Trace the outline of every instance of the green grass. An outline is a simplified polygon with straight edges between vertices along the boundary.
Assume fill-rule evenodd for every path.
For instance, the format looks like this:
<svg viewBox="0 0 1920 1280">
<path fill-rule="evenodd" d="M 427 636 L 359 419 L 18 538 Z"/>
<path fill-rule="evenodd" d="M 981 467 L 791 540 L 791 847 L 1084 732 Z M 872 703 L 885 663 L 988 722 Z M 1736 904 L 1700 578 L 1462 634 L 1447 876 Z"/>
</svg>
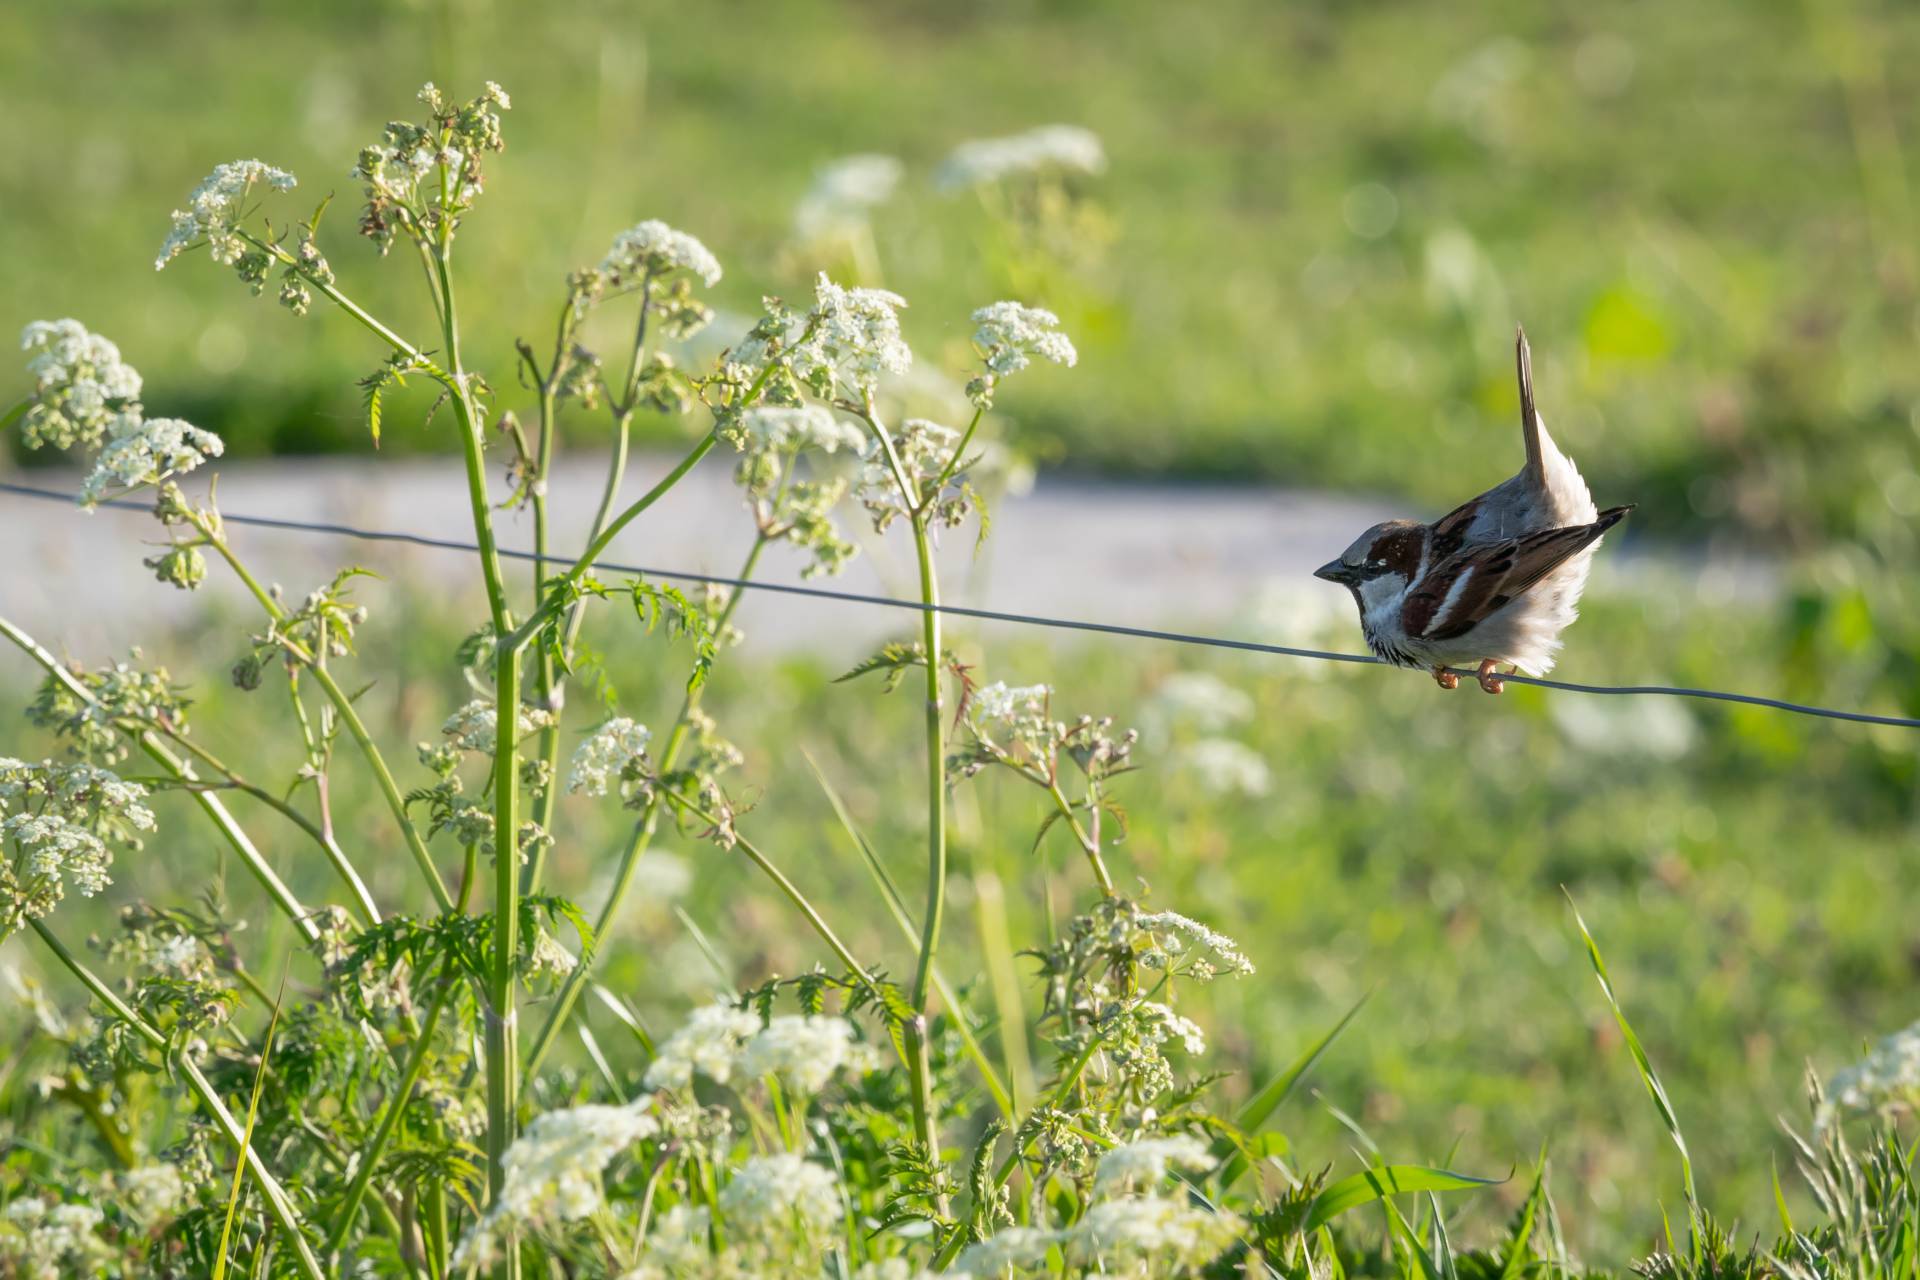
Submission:
<svg viewBox="0 0 1920 1280">
<path fill-rule="evenodd" d="M 871 6 L 799 0 L 712 13 L 704 6 L 568 4 L 541 10 L 428 0 L 312 6 L 128 3 L 14 6 L 0 20 L 0 75 L 13 161 L 0 176 L 0 224 L 10 249 L 0 319 L 70 314 L 120 339 L 134 363 L 157 372 L 148 402 L 224 431 L 238 452 L 359 449 L 364 433 L 347 383 L 381 358 L 347 326 L 295 321 L 196 261 L 150 276 L 167 212 L 215 161 L 255 153 L 299 172 L 308 196 L 340 195 L 326 243 L 354 289 L 417 334 L 430 326 L 408 272 L 374 272 L 353 238 L 352 155 L 429 75 L 459 93 L 498 78 L 516 98 L 486 206 L 463 241 L 466 271 L 490 287 L 467 306 L 470 358 L 510 386 L 512 337 L 544 327 L 565 271 L 597 259 L 614 230 L 659 215 L 727 249 L 722 299 L 748 311 L 763 292 L 804 289 L 807 264 L 781 257 L 790 213 L 817 163 L 857 150 L 899 154 L 910 176 L 876 228 L 887 283 L 915 300 L 909 328 L 924 361 L 953 368 L 970 307 L 1003 293 L 978 203 L 933 192 L 930 171 L 954 142 L 1059 119 L 1090 125 L 1107 139 L 1112 171 L 1090 187 L 1117 229 L 1103 262 L 1042 299 L 1065 311 L 1085 357 L 1078 377 L 1033 384 L 1012 425 L 1033 451 L 1083 467 L 1235 476 L 1403 492 L 1438 506 L 1507 466 L 1511 325 L 1524 320 L 1536 340 L 1544 411 L 1606 500 L 1639 500 L 1646 529 L 1743 530 L 1804 545 L 1852 538 L 1900 557 L 1920 501 L 1913 326 L 1917 275 L 1908 173 L 1920 15 L 1897 4 L 1622 5 L 1440 4 L 1095 3 Z M 445 425 L 421 430 L 396 417 L 384 448 L 445 447 Z M 1369 183 L 1390 190 L 1396 217 L 1367 219 Z"/>
<path fill-rule="evenodd" d="M 1589 972 L 1567 893 L 1604 943 L 1613 975 L 1688 1137 L 1705 1205 L 1726 1219 L 1771 1221 L 1771 1162 L 1791 1163 L 1775 1117 L 1800 1117 L 1802 1069 L 1842 1066 L 1861 1041 L 1912 1019 L 1913 935 L 1897 850 L 1913 838 L 1917 776 L 1907 735 L 1739 709 L 1510 690 L 1504 698 L 1441 693 L 1409 673 L 1197 656 L 1146 644 L 1049 650 L 1016 640 L 982 651 L 963 633 L 961 652 L 990 678 L 1055 680 L 1058 707 L 1139 719 L 1158 681 L 1194 662 L 1250 692 L 1257 711 L 1241 735 L 1273 768 L 1267 796 L 1211 797 L 1175 764 L 1181 730 L 1148 737 L 1140 771 L 1117 786 L 1133 832 L 1112 861 L 1116 879 L 1241 938 L 1261 969 L 1255 979 L 1214 985 L 1203 1018 L 1240 1073 L 1228 1086 L 1239 1097 L 1279 1072 L 1369 991 L 1372 999 L 1279 1118 L 1302 1169 L 1344 1161 L 1355 1140 L 1334 1109 L 1358 1123 L 1390 1158 L 1499 1177 L 1550 1146 L 1561 1213 L 1575 1246 L 1595 1259 L 1645 1247 L 1683 1200 L 1671 1149 Z M 903 972 L 913 959 L 806 760 L 816 760 L 910 903 L 918 900 L 922 835 L 886 796 L 912 793 L 919 766 L 898 745 L 918 721 L 911 694 L 828 683 L 858 655 L 839 661 L 800 659 L 720 667 L 708 705 L 748 755 L 735 792 L 754 806 L 741 827 L 800 883 L 859 955 Z M 684 897 L 662 896 L 648 864 L 602 970 L 609 985 L 661 1026 L 717 981 L 710 960 L 670 908 L 677 900 L 739 983 L 801 971 L 826 957 L 746 863 L 684 833 L 658 842 L 692 871 Z M 990 870 L 1005 884 L 1015 937 L 1038 936 L 1048 894 L 1057 913 L 1091 897 L 1084 866 L 1059 834 L 1033 849 L 1042 812 L 1023 789 L 979 781 L 957 791 L 953 907 L 942 966 L 957 984 L 981 972 L 972 877 Z M 1779 687 L 1789 619 L 1695 615 L 1662 601 L 1596 603 L 1578 629 L 1582 678 L 1627 679 L 1657 669 L 1677 680 L 1748 689 Z M 461 628 L 420 593 L 374 582 L 360 592 L 376 609 L 358 672 L 384 672 L 361 706 L 408 787 L 427 780 L 405 757 L 466 695 L 444 673 Z M 223 678 L 246 621 L 235 617 L 146 647 L 194 690 L 195 736 L 265 785 L 281 786 L 294 769 L 281 698 L 237 693 Z M 122 862 L 103 912 L 136 893 L 161 903 L 205 892 L 215 857 L 186 802 L 170 798 L 150 849 Z M 686 656 L 609 611 L 590 631 L 629 715 L 659 721 L 672 713 Z M 384 810 L 358 762 L 343 756 L 335 775 L 341 838 L 387 911 L 425 907 L 411 866 L 368 852 L 388 847 Z M 618 810 L 573 798 L 562 806 L 563 837 L 547 883 L 594 908 L 624 827 Z M 298 891 L 322 902 L 341 895 L 308 845 L 241 797 L 232 803 Z M 234 913 L 260 930 L 242 943 L 249 956 L 277 955 L 289 930 L 236 868 L 228 869 Z M 1465 1204 L 1488 1227 L 1527 1194 L 1524 1176 Z M 588 1015 L 617 1054 L 629 1037 L 591 1000 Z M 742 612 L 748 629 L 777 625 L 770 597 Z M 10 694 L 24 694 L 23 663 L 6 661 Z M 593 717 L 578 688 L 570 736 Z M 42 745 L 16 729 L 11 749 L 25 755 Z"/>
</svg>

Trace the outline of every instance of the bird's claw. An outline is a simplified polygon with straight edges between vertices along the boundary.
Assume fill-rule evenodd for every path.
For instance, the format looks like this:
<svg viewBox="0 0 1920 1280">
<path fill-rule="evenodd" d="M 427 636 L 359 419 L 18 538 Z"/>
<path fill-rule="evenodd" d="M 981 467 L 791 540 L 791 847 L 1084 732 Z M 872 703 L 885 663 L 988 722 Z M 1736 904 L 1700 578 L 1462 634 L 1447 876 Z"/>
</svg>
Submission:
<svg viewBox="0 0 1920 1280">
<path fill-rule="evenodd" d="M 1436 666 L 1432 668 L 1431 674 L 1440 688 L 1447 690 L 1458 689 L 1459 677 L 1454 673 L 1441 666 Z"/>
<path fill-rule="evenodd" d="M 1495 670 L 1496 664 L 1493 659 L 1485 659 L 1479 664 L 1476 674 L 1477 681 L 1484 692 L 1493 695 L 1501 694 L 1504 690 L 1504 681 Z"/>
</svg>

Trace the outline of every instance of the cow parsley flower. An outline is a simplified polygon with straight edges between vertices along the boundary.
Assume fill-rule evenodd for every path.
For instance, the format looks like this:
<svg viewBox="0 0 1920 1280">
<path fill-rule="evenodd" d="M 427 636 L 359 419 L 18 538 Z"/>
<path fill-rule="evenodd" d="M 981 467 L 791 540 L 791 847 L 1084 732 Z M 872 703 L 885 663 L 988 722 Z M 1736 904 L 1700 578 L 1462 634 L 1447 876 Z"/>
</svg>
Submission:
<svg viewBox="0 0 1920 1280">
<path fill-rule="evenodd" d="M 1847 1111 L 1864 1112 L 1911 1108 L 1920 1100 L 1920 1021 L 1879 1040 L 1862 1060 L 1834 1074 L 1824 1089 L 1829 1107 Z"/>
<path fill-rule="evenodd" d="M 864 465 L 858 479 L 857 497 L 870 514 L 876 532 L 882 532 L 913 505 L 933 500 L 932 519 L 949 527 L 958 525 L 969 509 L 969 496 L 964 489 L 954 490 L 960 476 L 949 475 L 942 494 L 930 494 L 931 486 L 945 471 L 959 443 L 959 432 L 924 418 L 906 418 L 892 435 L 892 456 L 875 440 L 868 441 L 863 454 Z M 908 492 L 903 494 L 900 481 L 903 475 Z M 895 475 L 894 461 L 898 461 L 901 475 Z"/>
<path fill-rule="evenodd" d="M 1179 754 L 1179 761 L 1206 791 L 1218 795 L 1229 793 L 1258 798 L 1271 790 L 1271 772 L 1263 757 L 1255 750 L 1238 741 L 1222 737 L 1209 737 L 1190 743 Z"/>
<path fill-rule="evenodd" d="M 442 733 L 455 749 L 492 756 L 496 749 L 498 710 L 493 702 L 475 699 L 452 713 L 443 724 Z M 538 729 L 545 727 L 553 722 L 552 712 L 522 705 L 517 707 L 515 741 Z"/>
<path fill-rule="evenodd" d="M 218 165 L 190 194 L 186 208 L 172 213 L 172 225 L 155 261 L 156 270 L 162 269 L 184 250 L 204 240 L 216 262 L 235 265 L 247 251 L 246 243 L 237 230 L 240 221 L 249 211 L 245 201 L 257 188 L 289 191 L 297 184 L 293 174 L 256 160 L 238 160 Z"/>
<path fill-rule="evenodd" d="M 1146 1138 L 1116 1147 L 1104 1153 L 1097 1163 L 1095 1175 L 1095 1194 L 1110 1194 L 1150 1189 L 1161 1182 L 1172 1168 L 1195 1170 L 1208 1167 L 1213 1161 L 1206 1143 L 1190 1135 L 1178 1135 L 1170 1137 Z"/>
<path fill-rule="evenodd" d="M 37 765 L 0 757 L 0 851 L 10 847 L 13 856 L 0 858 L 0 938 L 51 911 L 63 898 L 69 882 L 85 896 L 94 896 L 110 883 L 107 870 L 112 858 L 108 838 L 136 844 L 139 833 L 154 829 L 154 816 L 144 803 L 147 789 L 88 763 L 47 761 Z"/>
<path fill-rule="evenodd" d="M 536 1116 L 503 1157 L 505 1180 L 498 1198 L 462 1239 L 452 1258 L 455 1268 L 487 1264 L 496 1256 L 498 1235 L 508 1223 L 537 1227 L 590 1217 L 606 1204 L 601 1173 L 620 1152 L 660 1131 L 650 1098 L 626 1106 L 586 1105 Z"/>
<path fill-rule="evenodd" d="M 114 1174 L 111 1183 L 117 1201 L 138 1224 L 149 1227 L 173 1217 L 187 1198 L 187 1187 L 179 1168 L 171 1163 L 158 1163 L 138 1167 Z"/>
<path fill-rule="evenodd" d="M 868 211 L 890 200 L 902 175 L 902 164 L 894 157 L 876 154 L 858 154 L 839 159 L 817 169 L 813 184 L 795 208 L 794 236 L 804 244 L 859 232 L 866 224 Z"/>
<path fill-rule="evenodd" d="M 739 418 L 738 430 L 745 447 L 757 449 L 792 450 L 810 448 L 831 454 L 843 449 L 858 452 L 866 444 L 866 434 L 856 425 L 819 406 L 808 405 L 799 407 L 759 407 L 746 410 Z"/>
<path fill-rule="evenodd" d="M 417 96 L 432 114 L 429 123 L 390 122 L 379 141 L 361 149 L 351 174 L 364 182 L 367 199 L 359 226 L 362 234 L 376 241 L 384 255 L 399 232 L 421 241 L 437 233 L 439 227 L 473 205 L 484 189 L 483 154 L 505 149 L 500 113 L 511 108 L 510 97 L 499 85 L 489 80 L 479 96 L 458 106 L 430 81 Z"/>
<path fill-rule="evenodd" d="M 987 367 L 997 377 L 1025 369 L 1035 356 L 1069 368 L 1077 362 L 1077 352 L 1071 341 L 1058 331 L 1059 319 L 1053 312 L 1010 301 L 1001 301 L 976 310 L 971 317 L 977 328 L 972 341 L 982 350 Z"/>
<path fill-rule="evenodd" d="M 898 312 L 908 304 L 899 295 L 880 289 L 844 287 L 833 282 L 822 272 L 816 282 L 815 305 L 808 318 L 809 336 L 793 348 L 791 358 L 795 374 L 804 381 L 835 379 L 845 381 L 862 394 L 871 393 L 883 374 L 905 374 L 912 365 L 912 353 L 902 337 Z"/>
<path fill-rule="evenodd" d="M 1044 1263 L 1049 1251 L 1061 1239 L 1057 1233 L 1034 1227 L 1012 1226 L 969 1246 L 960 1253 L 954 1265 L 956 1272 L 983 1277 L 1001 1278 L 1015 1270 L 1037 1268 Z"/>
<path fill-rule="evenodd" d="M 837 1232 L 843 1211 L 838 1184 L 832 1172 L 797 1155 L 784 1153 L 750 1159 L 734 1174 L 720 1194 L 720 1208 L 730 1231 L 759 1239 L 776 1238 L 796 1229 L 810 1241 L 823 1242 Z"/>
<path fill-rule="evenodd" d="M 1192 949 L 1211 954 L 1193 960 L 1184 972 L 1199 980 L 1206 980 L 1223 973 L 1233 976 L 1252 975 L 1255 967 L 1232 939 L 1187 916 L 1171 911 L 1138 914 L 1134 922 L 1136 927 L 1148 934 L 1157 952 L 1157 959 L 1150 952 L 1149 963 L 1172 964 Z"/>
<path fill-rule="evenodd" d="M 949 190 L 993 184 L 1018 175 L 1057 173 L 1097 174 L 1106 168 L 1107 159 L 1098 135 L 1082 127 L 1059 124 L 1038 127 L 1013 136 L 967 141 L 954 148 L 936 174 L 936 186 Z"/>
<path fill-rule="evenodd" d="M 1017 730 L 1035 724 L 1044 725 L 1052 690 L 1049 685 L 1009 686 L 1002 680 L 975 690 L 970 701 L 969 716 L 972 724 L 983 731 L 1004 727 Z"/>
<path fill-rule="evenodd" d="M 740 1075 L 752 1078 L 774 1075 L 789 1087 L 807 1093 L 818 1093 L 845 1067 L 871 1067 L 871 1058 L 853 1036 L 852 1024 L 839 1016 L 785 1015 L 774 1017 L 746 1043 L 736 1066 Z"/>
<path fill-rule="evenodd" d="M 1204 1053 L 1206 1048 L 1205 1032 L 1197 1024 L 1160 1002 L 1144 1001 L 1137 1008 L 1155 1036 L 1160 1040 L 1178 1039 L 1187 1053 L 1196 1056 Z"/>
<path fill-rule="evenodd" d="M 103 1267 L 112 1255 L 97 1233 L 104 1219 L 100 1210 L 91 1205 L 75 1203 L 49 1205 L 39 1197 L 25 1197 L 9 1203 L 4 1218 L 19 1234 L 0 1235 L 0 1257 L 17 1264 L 17 1273 L 35 1280 L 54 1280 L 58 1277 L 103 1274 Z"/>
<path fill-rule="evenodd" d="M 647 1088 L 684 1087 L 690 1083 L 695 1070 L 718 1083 L 725 1084 L 733 1077 L 746 1041 L 761 1029 L 757 1016 L 719 1002 L 696 1010 L 660 1047 L 644 1078 Z"/>
<path fill-rule="evenodd" d="M 36 383 L 21 424 L 22 440 L 28 449 L 50 446 L 59 449 L 98 445 L 102 440 L 130 432 L 140 423 L 142 379 L 137 371 L 123 361 L 115 343 L 87 330 L 78 320 L 29 322 L 21 332 L 21 350 L 32 353 L 26 368 Z"/>
<path fill-rule="evenodd" d="M 661 276 L 676 271 L 686 271 L 708 287 L 718 284 L 722 277 L 722 268 L 717 258 L 700 240 L 657 219 L 648 219 L 617 235 L 598 269 L 606 279 L 607 287 L 618 288 L 650 276 Z"/>
<path fill-rule="evenodd" d="M 1154 691 L 1148 703 L 1148 721 L 1157 728 L 1189 727 L 1203 733 L 1218 733 L 1251 718 L 1254 708 L 1253 699 L 1247 694 L 1206 671 L 1177 672 L 1164 680 Z"/>
<path fill-rule="evenodd" d="M 219 436 L 176 418 L 147 419 L 107 443 L 82 485 L 81 503 L 94 507 L 110 490 L 136 488 L 193 471 L 209 459 L 223 455 L 225 445 Z"/>
<path fill-rule="evenodd" d="M 610 785 L 617 783 L 623 798 L 629 798 L 629 791 L 638 781 L 637 770 L 643 764 L 650 739 L 650 729 L 626 717 L 614 717 L 602 725 L 581 743 L 572 756 L 567 787 L 569 793 L 604 796 Z"/>
<path fill-rule="evenodd" d="M 1167 1197 L 1148 1196 L 1109 1200 L 1093 1205 L 1067 1235 L 1065 1246 L 1069 1258 L 1103 1274 L 1144 1278 L 1164 1276 L 1209 1262 L 1238 1239 L 1246 1223 L 1231 1212 L 1210 1210 Z"/>
</svg>

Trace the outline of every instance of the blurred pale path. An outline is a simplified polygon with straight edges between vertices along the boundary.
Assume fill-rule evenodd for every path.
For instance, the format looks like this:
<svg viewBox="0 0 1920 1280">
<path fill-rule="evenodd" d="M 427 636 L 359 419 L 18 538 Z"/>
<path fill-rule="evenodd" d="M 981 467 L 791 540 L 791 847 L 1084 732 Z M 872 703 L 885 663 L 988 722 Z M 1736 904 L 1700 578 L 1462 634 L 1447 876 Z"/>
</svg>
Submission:
<svg viewBox="0 0 1920 1280">
<path fill-rule="evenodd" d="M 1309 574 L 1362 528 L 1402 511 L 1383 499 L 1207 484 L 1169 485 L 1048 475 L 1028 494 L 995 505 L 993 537 L 977 549 L 970 532 L 949 538 L 940 553 L 953 602 L 1137 626 L 1194 618 L 1273 643 L 1357 642 L 1344 591 L 1312 580 Z M 0 537 L 12 551 L 0 574 L 0 610 L 56 648 L 97 662 L 161 624 L 187 624 L 207 600 L 160 585 L 139 563 L 159 529 L 147 513 L 105 509 L 90 513 L 0 494 Z M 464 476 L 441 460 L 394 460 L 381 465 L 317 459 L 222 466 L 218 491 L 223 510 L 464 540 L 472 535 Z M 254 572 L 297 598 L 347 564 L 363 565 L 413 593 L 424 607 L 481 619 L 485 608 L 460 553 L 269 529 L 233 527 L 230 537 Z M 717 574 L 733 574 L 751 541 L 751 525 L 723 460 L 703 466 L 613 544 L 608 561 Z M 805 650 L 850 658 L 903 626 L 888 610 L 784 596 L 749 600 L 740 618 L 750 647 L 766 652 Z M 1774 577 L 1761 561 L 1627 554 L 1616 544 L 1595 588 L 1641 590 L 1685 576 L 1723 598 L 1770 596 Z M 600 493 L 599 461 L 579 457 L 558 468 L 553 480 L 556 549 L 578 550 Z M 911 565 L 849 518 L 863 552 L 842 578 L 822 583 L 851 591 L 912 597 Z M 643 455 L 630 466 L 624 493 L 636 496 L 673 465 L 670 455 Z M 204 589 L 246 616 L 242 590 L 216 563 Z M 761 578 L 794 582 L 801 559 L 775 548 L 764 558 Z M 531 547 L 530 521 L 510 512 L 500 523 L 503 546 Z M 39 485 L 73 487 L 71 475 L 32 473 L 24 478 Z M 369 583 L 356 593 L 378 607 L 390 587 Z"/>
</svg>

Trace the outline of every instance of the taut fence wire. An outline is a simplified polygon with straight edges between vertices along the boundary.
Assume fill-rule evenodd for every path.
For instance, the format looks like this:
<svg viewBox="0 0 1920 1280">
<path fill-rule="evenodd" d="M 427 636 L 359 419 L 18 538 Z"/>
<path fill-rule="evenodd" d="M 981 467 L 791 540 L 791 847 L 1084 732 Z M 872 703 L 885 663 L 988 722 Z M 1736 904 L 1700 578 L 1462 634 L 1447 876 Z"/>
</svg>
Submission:
<svg viewBox="0 0 1920 1280">
<path fill-rule="evenodd" d="M 1206 635 L 947 604 L 932 605 L 916 600 L 619 563 L 600 559 L 596 568 L 665 579 L 916 612 L 932 610 L 953 617 L 1329 662 L 1384 665 L 1375 657 Z M 1608 696 L 1665 696 L 1754 706 L 1805 716 L 1920 730 L 1920 719 L 1823 707 L 1753 694 L 1667 685 L 1596 685 L 1514 674 L 1500 677 L 1507 682 L 1572 693 Z M 469 542 L 395 530 L 365 529 L 348 525 L 223 512 L 220 518 L 225 524 L 415 546 L 437 550 L 477 553 L 480 548 Z M 70 493 L 0 480 L 0 492 L 72 506 L 75 501 Z M 102 501 L 99 506 L 141 511 L 150 509 L 146 503 L 123 499 Z M 502 547 L 499 556 L 518 561 L 535 561 L 533 552 Z M 547 560 L 557 565 L 572 564 L 572 557 L 550 553 Z M 1456 674 L 1472 677 L 1474 672 L 1460 669 Z"/>
</svg>

